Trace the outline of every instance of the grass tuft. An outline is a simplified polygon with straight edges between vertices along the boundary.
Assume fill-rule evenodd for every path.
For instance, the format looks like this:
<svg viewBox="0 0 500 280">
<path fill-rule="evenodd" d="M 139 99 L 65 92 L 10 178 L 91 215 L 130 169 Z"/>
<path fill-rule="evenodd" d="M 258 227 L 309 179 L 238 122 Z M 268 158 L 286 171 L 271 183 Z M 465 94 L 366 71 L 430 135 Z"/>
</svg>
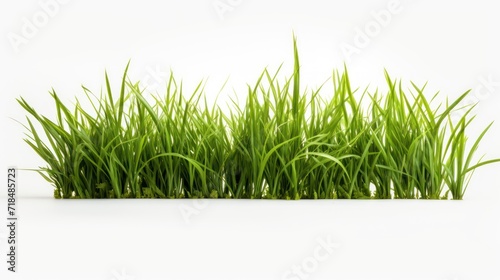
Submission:
<svg viewBox="0 0 500 280">
<path fill-rule="evenodd" d="M 244 108 L 235 105 L 227 115 L 217 106 L 210 107 L 203 93 L 203 83 L 199 84 L 194 92 L 186 94 L 171 73 L 164 95 L 153 97 L 153 102 L 147 101 L 143 88 L 127 79 L 128 63 L 123 76 L 118 98 L 112 93 L 109 78 L 105 74 L 106 92 L 97 97 L 84 86 L 83 91 L 92 105 L 91 111 L 78 103 L 71 108 L 62 102 L 54 89 L 49 93 L 56 106 L 55 119 L 50 119 L 41 115 L 22 97 L 17 100 L 27 113 L 25 142 L 47 163 L 37 171 L 53 185 L 55 198 L 238 198 L 261 199 L 392 199 L 462 199 L 474 171 L 481 166 L 500 161 L 496 159 L 474 162 L 474 155 L 491 124 L 469 146 L 466 131 L 474 119 L 471 106 L 459 120 L 452 120 L 451 115 L 470 91 L 464 92 L 456 101 L 433 105 L 436 95 L 429 100 L 424 93 L 425 86 L 420 87 L 412 83 L 410 90 L 404 90 L 401 81 L 393 79 L 385 72 L 388 89 L 386 94 L 352 91 L 347 70 L 333 74 L 334 95 L 328 100 L 320 95 L 321 89 L 303 93 L 300 87 L 300 66 L 297 45 L 294 38 L 294 70 L 291 77 L 282 81 L 277 78 L 280 69 L 274 73 L 264 70 L 254 85 L 248 87 L 248 96 Z"/>
</svg>

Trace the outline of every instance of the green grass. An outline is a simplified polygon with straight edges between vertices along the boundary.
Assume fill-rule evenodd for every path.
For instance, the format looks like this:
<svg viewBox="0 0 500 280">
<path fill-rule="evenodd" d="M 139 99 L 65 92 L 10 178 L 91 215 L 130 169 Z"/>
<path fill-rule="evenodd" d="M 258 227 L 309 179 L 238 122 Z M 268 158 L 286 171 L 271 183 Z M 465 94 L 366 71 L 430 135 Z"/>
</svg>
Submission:
<svg viewBox="0 0 500 280">
<path fill-rule="evenodd" d="M 474 119 L 471 106 L 458 120 L 452 120 L 451 115 L 467 95 L 468 91 L 455 100 L 435 105 L 435 96 L 429 100 L 424 93 L 424 88 L 412 83 L 409 90 L 404 90 L 401 81 L 393 80 L 385 73 L 388 89 L 385 93 L 352 90 L 346 69 L 333 74 L 334 97 L 326 100 L 321 94 L 321 90 L 301 92 L 299 57 L 294 39 L 294 70 L 289 79 L 279 80 L 280 69 L 274 73 L 264 70 L 254 85 L 249 87 L 245 106 L 239 107 L 235 101 L 228 114 L 216 106 L 208 106 L 201 82 L 193 93 L 185 93 L 172 74 L 162 95 L 147 95 L 138 83 L 132 83 L 127 77 L 128 64 L 122 79 L 120 93 L 112 92 L 110 82 L 106 73 L 106 93 L 98 97 L 83 86 L 83 91 L 92 108 L 83 108 L 78 101 L 71 108 L 63 103 L 54 90 L 50 94 L 57 108 L 53 119 L 41 115 L 22 97 L 18 101 L 28 114 L 26 143 L 47 163 L 38 172 L 55 187 L 55 198 L 241 198 L 264 199 L 449 199 L 462 199 L 475 169 L 500 159 L 475 162 L 474 153 L 491 124 L 487 125 L 478 138 L 469 144 L 466 131 Z"/>
</svg>

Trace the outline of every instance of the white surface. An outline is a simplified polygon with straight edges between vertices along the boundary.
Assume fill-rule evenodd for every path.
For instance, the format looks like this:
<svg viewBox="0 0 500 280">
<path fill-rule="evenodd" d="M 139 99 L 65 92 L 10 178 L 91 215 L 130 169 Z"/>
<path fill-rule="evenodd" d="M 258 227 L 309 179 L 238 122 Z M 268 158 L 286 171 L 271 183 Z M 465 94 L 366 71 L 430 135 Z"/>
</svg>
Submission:
<svg viewBox="0 0 500 280">
<path fill-rule="evenodd" d="M 313 258 L 321 240 L 333 242 L 330 253 L 320 252 L 321 260 L 309 275 L 311 279 L 387 279 L 402 280 L 430 279 L 434 280 L 473 279 L 496 279 L 495 268 L 500 261 L 499 248 L 498 206 L 474 203 L 470 201 L 284 201 L 233 201 L 125 200 L 92 200 L 64 201 L 49 199 L 22 199 L 20 203 L 19 274 L 1 279 L 108 279 L 123 280 L 113 274 L 133 276 L 136 280 L 149 279 L 298 279 L 285 274 L 291 268 Z"/>
<path fill-rule="evenodd" d="M 193 1 L 39 1 L 0 1 L 0 71 L 2 79 L 1 165 L 4 174 L 7 166 L 34 168 L 42 163 L 22 141 L 24 129 L 12 119 L 24 121 L 24 113 L 14 100 L 22 95 L 44 114 L 54 113 L 47 92 L 52 87 L 69 102 L 81 94 L 81 83 L 98 93 L 104 83 L 103 74 L 106 68 L 116 89 L 127 60 L 132 59 L 130 78 L 144 80 L 151 90 L 161 90 L 164 76 L 171 69 L 191 89 L 200 79 L 209 78 L 206 95 L 215 96 L 226 78 L 231 77 L 220 102 L 235 91 L 244 97 L 246 83 L 253 83 L 265 66 L 275 69 L 284 61 L 283 77 L 292 73 L 292 31 L 298 36 L 304 85 L 315 89 L 346 61 L 354 86 L 384 87 L 383 68 L 409 85 L 409 79 L 421 85 L 427 80 L 429 97 L 439 89 L 443 96 L 454 98 L 469 88 L 473 89 L 471 101 L 478 101 L 476 124 L 469 133 L 474 137 L 489 121 L 496 121 L 477 154 L 487 153 L 489 158 L 499 157 L 500 117 L 498 113 L 500 82 L 498 27 L 500 23 L 495 2 L 489 1 L 339 1 L 197 0 Z M 6 274 L 4 261 L 0 262 L 0 279 L 124 279 L 122 272 L 137 279 L 280 279 L 293 265 L 311 262 L 319 242 L 315 239 L 329 236 L 340 245 L 307 279 L 500 279 L 500 273 L 493 265 L 500 263 L 500 206 L 499 165 L 485 167 L 477 172 L 463 201 L 342 201 L 302 202 L 250 201 L 212 201 L 202 210 L 190 201 L 58 201 L 51 199 L 51 187 L 36 174 L 20 171 L 19 204 L 19 275 Z M 5 256 L 5 227 L 0 227 L 0 255 Z M 187 224 L 179 208 L 197 212 Z M 10 39 L 17 35 L 26 38 L 18 47 L 13 47 Z M 341 50 L 349 45 L 360 51 L 349 57 Z M 360 30 L 372 31 L 360 45 Z M 1 191 L 0 209 L 5 209 L 5 191 Z M 217 11 L 213 4 L 230 8 L 225 12 Z M 386 15 L 385 20 L 376 21 L 376 15 Z"/>
</svg>

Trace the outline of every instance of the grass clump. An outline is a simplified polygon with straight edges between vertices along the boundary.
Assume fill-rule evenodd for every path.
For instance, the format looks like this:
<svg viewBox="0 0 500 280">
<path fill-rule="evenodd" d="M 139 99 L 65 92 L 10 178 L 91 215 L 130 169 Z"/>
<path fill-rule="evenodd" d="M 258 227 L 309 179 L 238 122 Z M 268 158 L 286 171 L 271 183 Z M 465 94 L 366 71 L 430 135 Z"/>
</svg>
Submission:
<svg viewBox="0 0 500 280">
<path fill-rule="evenodd" d="M 334 95 L 328 100 L 320 95 L 321 89 L 304 93 L 300 90 L 300 69 L 297 48 L 294 41 L 294 70 L 291 77 L 282 81 L 278 80 L 279 69 L 274 74 L 265 69 L 255 84 L 249 87 L 245 107 L 234 104 L 230 113 L 223 113 L 218 106 L 208 106 L 201 82 L 193 93 L 186 94 L 171 73 L 163 96 L 153 96 L 153 102 L 147 100 L 144 90 L 127 78 L 127 67 L 123 76 L 119 94 L 112 93 L 110 82 L 106 74 L 106 93 L 98 97 L 83 86 L 83 91 L 92 105 L 91 111 L 82 107 L 79 101 L 71 108 L 64 104 L 54 90 L 50 94 L 56 106 L 55 119 L 40 115 L 23 97 L 18 100 L 27 113 L 27 143 L 47 164 L 38 170 L 43 177 L 54 185 L 55 198 L 238 198 L 267 199 L 329 199 L 333 198 L 358 199 L 449 199 L 462 199 L 473 172 L 476 168 L 499 160 L 473 162 L 475 151 L 491 124 L 469 146 L 466 129 L 472 122 L 471 107 L 457 120 L 452 120 L 451 115 L 467 95 L 468 91 L 452 102 L 434 105 L 435 96 L 429 100 L 424 94 L 424 88 L 412 83 L 409 92 L 404 91 L 401 81 L 393 80 L 385 73 L 388 90 L 386 94 L 352 91 L 347 69 L 333 74 Z"/>
</svg>

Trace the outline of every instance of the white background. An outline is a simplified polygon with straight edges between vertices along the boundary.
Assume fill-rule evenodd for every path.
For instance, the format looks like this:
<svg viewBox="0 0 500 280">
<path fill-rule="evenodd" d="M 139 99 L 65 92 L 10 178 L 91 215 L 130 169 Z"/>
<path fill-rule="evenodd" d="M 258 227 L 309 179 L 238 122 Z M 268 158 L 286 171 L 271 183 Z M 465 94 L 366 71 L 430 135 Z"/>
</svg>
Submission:
<svg viewBox="0 0 500 280">
<path fill-rule="evenodd" d="M 202 79 L 208 79 L 206 95 L 214 97 L 229 76 L 229 84 L 222 92 L 219 102 L 223 107 L 228 96 L 239 96 L 244 100 L 246 83 L 253 83 L 264 68 L 275 69 L 284 62 L 283 76 L 292 74 L 292 33 L 298 37 L 304 87 L 314 89 L 330 77 L 333 70 L 347 65 L 354 86 L 384 89 L 384 69 L 409 87 L 410 80 L 422 86 L 428 80 L 427 93 L 431 97 L 438 89 L 443 97 L 455 98 L 469 88 L 473 91 L 466 104 L 477 102 L 477 118 L 469 133 L 472 138 L 489 122 L 496 121 L 477 153 L 499 158 L 500 50 L 498 8 L 494 1 L 367 1 L 265 1 L 261 0 L 121 1 L 80 1 L 72 0 L 2 1 L 0 5 L 0 46 L 2 169 L 5 175 L 7 166 L 29 169 L 43 164 L 22 140 L 25 114 L 14 100 L 22 95 L 43 114 L 54 116 L 48 92 L 52 87 L 68 102 L 82 96 L 81 84 L 98 93 L 104 84 L 104 70 L 108 71 L 116 91 L 126 63 L 131 59 L 130 79 L 142 81 L 152 91 L 160 91 L 170 70 L 191 90 Z M 283 279 L 302 279 L 285 274 L 294 266 L 304 266 L 308 279 L 500 279 L 500 273 L 494 266 L 500 263 L 500 179 L 499 164 L 477 170 L 463 201 L 183 201 L 175 200 L 95 201 L 60 201 L 52 199 L 52 187 L 34 172 L 20 171 L 18 213 L 19 219 L 19 274 L 7 273 L 5 263 L 7 227 L 0 227 L 0 279 L 111 279 L 115 280 L 182 279 Z M 335 241 L 335 247 L 323 260 L 313 259 L 321 243 L 318 239 Z M 6 190 L 2 187 L 0 211 L 6 213 Z"/>
</svg>

